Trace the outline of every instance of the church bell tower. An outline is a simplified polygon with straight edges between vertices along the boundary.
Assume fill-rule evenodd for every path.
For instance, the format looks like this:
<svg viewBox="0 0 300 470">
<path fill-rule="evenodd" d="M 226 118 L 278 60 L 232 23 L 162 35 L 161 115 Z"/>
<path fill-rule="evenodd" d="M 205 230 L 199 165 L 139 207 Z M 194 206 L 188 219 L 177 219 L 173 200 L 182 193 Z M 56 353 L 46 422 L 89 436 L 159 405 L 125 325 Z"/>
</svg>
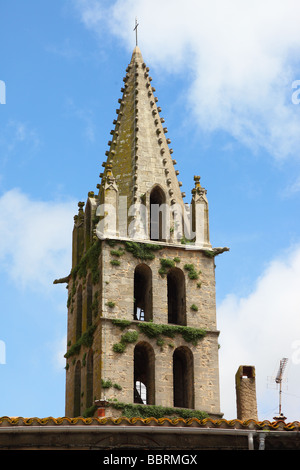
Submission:
<svg viewBox="0 0 300 470">
<path fill-rule="evenodd" d="M 97 416 L 96 404 L 105 404 L 105 416 L 121 416 L 126 408 L 146 416 L 151 405 L 166 409 L 166 413 L 201 412 L 211 417 L 220 417 L 218 347 L 218 332 L 216 324 L 215 279 L 215 256 L 227 248 L 212 248 L 209 235 L 208 203 L 205 189 L 200 185 L 200 177 L 195 175 L 190 204 L 185 203 L 167 132 L 149 72 L 137 45 L 126 70 L 111 138 L 96 192 L 89 192 L 86 202 L 78 203 L 78 214 L 74 216 L 72 268 L 68 278 L 68 316 L 66 362 L 66 416 Z"/>
</svg>

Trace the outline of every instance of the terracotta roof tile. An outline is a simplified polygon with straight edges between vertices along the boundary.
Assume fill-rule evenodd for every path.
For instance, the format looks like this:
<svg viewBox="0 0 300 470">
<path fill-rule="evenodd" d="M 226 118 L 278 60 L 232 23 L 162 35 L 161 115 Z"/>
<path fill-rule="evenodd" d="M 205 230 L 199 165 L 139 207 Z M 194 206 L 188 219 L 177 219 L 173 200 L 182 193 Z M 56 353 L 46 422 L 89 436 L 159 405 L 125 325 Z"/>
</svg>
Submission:
<svg viewBox="0 0 300 470">
<path fill-rule="evenodd" d="M 0 418 L 0 427 L 27 426 L 75 426 L 79 425 L 94 426 L 104 426 L 108 425 L 123 426 L 155 426 L 160 427 L 164 426 L 169 427 L 195 427 L 211 429 L 239 429 L 243 430 L 296 431 L 300 432 L 300 422 L 298 421 L 287 423 L 283 421 L 276 421 L 272 422 L 267 420 L 261 421 L 249 420 L 245 421 L 241 421 L 237 419 L 231 420 L 220 419 L 216 420 L 208 418 L 201 420 L 194 418 L 187 419 L 179 418 L 172 419 L 168 418 L 148 418 L 144 419 L 139 417 L 130 418 L 124 417 L 115 418 L 109 417 L 97 418 L 95 417 L 91 418 L 75 417 L 77 418 L 61 417 L 56 418 L 52 417 L 41 418 L 33 417 L 29 418 L 21 417 L 12 417 L 4 416 Z"/>
</svg>

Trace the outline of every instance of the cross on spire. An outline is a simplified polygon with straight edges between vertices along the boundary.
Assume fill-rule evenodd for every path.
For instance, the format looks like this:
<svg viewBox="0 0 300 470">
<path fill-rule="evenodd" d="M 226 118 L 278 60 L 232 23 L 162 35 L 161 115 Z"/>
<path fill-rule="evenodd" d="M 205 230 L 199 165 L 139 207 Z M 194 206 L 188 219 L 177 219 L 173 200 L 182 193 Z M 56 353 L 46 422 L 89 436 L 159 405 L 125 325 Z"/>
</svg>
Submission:
<svg viewBox="0 0 300 470">
<path fill-rule="evenodd" d="M 136 33 L 136 46 L 138 46 L 138 36 L 137 29 L 139 25 L 137 21 L 137 17 L 135 20 L 135 26 L 134 30 Z"/>
</svg>

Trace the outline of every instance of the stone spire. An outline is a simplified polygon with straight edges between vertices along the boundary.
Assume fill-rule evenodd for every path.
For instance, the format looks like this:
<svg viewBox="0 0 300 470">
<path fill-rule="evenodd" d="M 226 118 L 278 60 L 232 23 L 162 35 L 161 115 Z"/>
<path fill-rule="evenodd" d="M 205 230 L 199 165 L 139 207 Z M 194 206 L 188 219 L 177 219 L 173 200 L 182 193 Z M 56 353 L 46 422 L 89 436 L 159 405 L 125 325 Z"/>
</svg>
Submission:
<svg viewBox="0 0 300 470">
<path fill-rule="evenodd" d="M 133 51 L 130 63 L 126 70 L 126 74 L 123 80 L 122 97 L 119 101 L 120 105 L 116 111 L 117 117 L 114 121 L 115 128 L 111 132 L 112 137 L 108 144 L 110 149 L 106 152 L 107 160 L 103 165 L 105 169 L 100 175 L 102 179 L 100 187 L 100 200 L 105 202 L 105 189 L 107 177 L 113 178 L 119 195 L 127 197 L 127 208 L 133 204 L 142 202 L 146 203 L 153 185 L 159 185 L 163 190 L 166 196 L 166 204 L 171 205 L 176 203 L 183 206 L 182 194 L 180 189 L 181 183 L 177 180 L 178 173 L 174 167 L 176 161 L 172 159 L 172 149 L 168 148 L 171 141 L 166 137 L 167 129 L 164 125 L 164 119 L 160 117 L 161 108 L 157 106 L 158 99 L 154 96 L 155 90 L 151 84 L 152 79 L 149 75 L 149 70 L 144 61 L 140 49 L 137 45 Z"/>
</svg>

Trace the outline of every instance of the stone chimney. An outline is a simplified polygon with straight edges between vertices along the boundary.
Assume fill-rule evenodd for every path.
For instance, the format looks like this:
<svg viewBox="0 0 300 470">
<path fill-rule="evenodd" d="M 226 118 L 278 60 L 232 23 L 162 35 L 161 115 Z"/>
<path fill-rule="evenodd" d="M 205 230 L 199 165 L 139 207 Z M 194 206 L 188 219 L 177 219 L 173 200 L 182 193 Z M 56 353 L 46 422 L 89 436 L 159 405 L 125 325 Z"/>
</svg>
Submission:
<svg viewBox="0 0 300 470">
<path fill-rule="evenodd" d="M 243 421 L 251 419 L 258 420 L 257 411 L 256 389 L 255 376 L 255 367 L 243 365 L 239 367 L 235 376 L 236 388 L 237 415 L 237 419 Z"/>
</svg>

